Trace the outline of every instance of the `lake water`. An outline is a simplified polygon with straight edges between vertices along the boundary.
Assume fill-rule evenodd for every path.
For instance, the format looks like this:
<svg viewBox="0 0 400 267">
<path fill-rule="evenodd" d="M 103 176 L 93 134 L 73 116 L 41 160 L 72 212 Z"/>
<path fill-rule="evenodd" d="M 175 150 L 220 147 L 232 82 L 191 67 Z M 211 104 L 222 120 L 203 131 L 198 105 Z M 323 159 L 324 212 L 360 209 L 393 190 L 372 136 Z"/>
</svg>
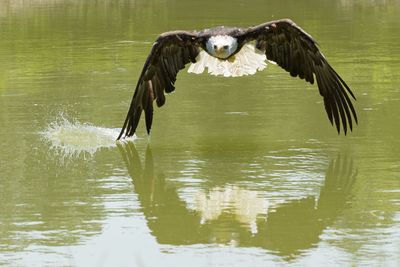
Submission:
<svg viewBox="0 0 400 267">
<path fill-rule="evenodd" d="M 25 1 L 0 0 L 0 265 L 11 266 L 322 266 L 400 266 L 400 41 L 400 1 L 243 1 L 162 1 L 158 0 L 118 1 L 39 0 Z M 289 75 L 278 67 L 273 65 L 251 77 L 228 78 L 188 74 L 185 70 L 179 73 L 175 93 L 169 95 L 165 106 L 156 110 L 151 138 L 147 137 L 143 120 L 133 141 L 121 143 L 114 142 L 126 114 L 139 73 L 157 35 L 165 31 L 179 29 L 195 30 L 219 25 L 248 26 L 284 17 L 291 18 L 315 38 L 331 64 L 350 86 L 357 97 L 355 104 L 360 123 L 350 134 L 339 136 L 328 120 L 317 88 Z"/>
</svg>

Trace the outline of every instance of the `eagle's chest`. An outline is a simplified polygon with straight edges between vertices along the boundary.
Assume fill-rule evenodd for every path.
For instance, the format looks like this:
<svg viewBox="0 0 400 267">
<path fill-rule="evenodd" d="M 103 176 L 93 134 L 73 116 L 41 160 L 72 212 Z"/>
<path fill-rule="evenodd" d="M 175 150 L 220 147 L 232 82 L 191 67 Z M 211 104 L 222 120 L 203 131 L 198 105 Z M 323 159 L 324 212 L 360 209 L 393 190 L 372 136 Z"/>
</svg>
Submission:
<svg viewBox="0 0 400 267">
<path fill-rule="evenodd" d="M 259 71 L 265 69 L 267 65 L 265 53 L 255 48 L 254 44 L 247 43 L 240 50 L 240 51 L 234 54 L 235 50 L 226 59 L 221 59 L 213 55 L 212 53 L 202 50 L 197 57 L 195 63 L 192 63 L 188 70 L 189 73 L 194 73 L 199 74 L 204 72 L 205 68 L 208 68 L 208 73 L 217 76 L 231 77 L 235 77 L 247 75 L 252 75 Z"/>
</svg>

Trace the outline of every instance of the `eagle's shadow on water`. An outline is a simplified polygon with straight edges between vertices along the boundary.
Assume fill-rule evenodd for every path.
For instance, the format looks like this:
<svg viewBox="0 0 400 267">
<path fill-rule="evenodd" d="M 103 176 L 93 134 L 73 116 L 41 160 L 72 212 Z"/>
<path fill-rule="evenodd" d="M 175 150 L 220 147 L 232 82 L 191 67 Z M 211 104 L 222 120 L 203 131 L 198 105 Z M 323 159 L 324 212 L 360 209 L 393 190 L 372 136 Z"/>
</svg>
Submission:
<svg viewBox="0 0 400 267">
<path fill-rule="evenodd" d="M 269 212 L 266 220 L 257 220 L 257 233 L 252 233 L 232 216 L 225 213 L 217 219 L 204 223 L 199 212 L 187 208 L 186 202 L 180 199 L 176 188 L 169 185 L 165 180 L 165 175 L 155 175 L 152 151 L 148 144 L 143 164 L 133 143 L 129 142 L 124 144 L 117 144 L 134 185 L 134 190 L 137 194 L 149 228 L 160 244 L 180 245 L 201 244 L 226 244 L 231 242 L 231 237 L 235 237 L 235 245 L 239 247 L 256 247 L 265 249 L 288 260 L 294 259 L 311 248 L 316 247 L 321 240 L 320 236 L 324 230 L 333 224 L 352 197 L 351 192 L 357 175 L 357 171 L 352 160 L 345 156 L 338 155 L 336 159 L 331 160 L 325 175 L 325 180 L 318 199 L 312 196 L 286 202 L 279 205 Z M 221 238 L 218 232 L 222 229 L 226 238 Z"/>
</svg>

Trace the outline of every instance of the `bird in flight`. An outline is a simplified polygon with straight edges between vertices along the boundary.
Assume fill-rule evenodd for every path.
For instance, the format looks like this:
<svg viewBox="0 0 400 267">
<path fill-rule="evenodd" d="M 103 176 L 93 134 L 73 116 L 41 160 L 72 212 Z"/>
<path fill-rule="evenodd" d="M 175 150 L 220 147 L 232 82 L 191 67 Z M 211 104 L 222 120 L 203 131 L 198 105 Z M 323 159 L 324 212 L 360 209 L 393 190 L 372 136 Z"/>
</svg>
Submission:
<svg viewBox="0 0 400 267">
<path fill-rule="evenodd" d="M 163 33 L 159 36 L 154 44 L 141 72 L 124 124 L 117 140 L 132 136 L 136 131 L 142 112 L 144 111 L 147 132 L 149 135 L 153 119 L 153 105 L 154 99 L 158 107 L 165 105 L 165 96 L 164 92 L 169 93 L 175 90 L 174 84 L 178 73 L 186 64 L 191 63 L 187 72 L 201 74 L 207 68 L 209 74 L 218 76 L 233 77 L 253 74 L 264 69 L 269 61 L 275 63 L 288 72 L 293 77 L 297 76 L 312 84 L 317 81 L 319 92 L 323 99 L 326 112 L 331 123 L 335 125 L 339 134 L 342 126 L 345 134 L 348 128 L 353 129 L 353 119 L 357 124 L 357 116 L 351 100 L 356 98 L 350 88 L 331 66 L 319 49 L 315 40 L 306 32 L 289 19 L 282 19 L 247 28 L 226 27 L 221 26 L 196 32 L 182 31 L 174 31 Z"/>
</svg>

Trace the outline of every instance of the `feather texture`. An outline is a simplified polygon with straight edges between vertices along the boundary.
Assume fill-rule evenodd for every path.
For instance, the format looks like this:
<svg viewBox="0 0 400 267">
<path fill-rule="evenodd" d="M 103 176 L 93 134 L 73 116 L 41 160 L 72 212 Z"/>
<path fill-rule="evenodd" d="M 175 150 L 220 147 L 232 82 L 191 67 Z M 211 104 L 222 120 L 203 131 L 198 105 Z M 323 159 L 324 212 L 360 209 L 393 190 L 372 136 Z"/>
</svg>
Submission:
<svg viewBox="0 0 400 267">
<path fill-rule="evenodd" d="M 348 127 L 351 131 L 353 127 L 353 119 L 357 124 L 358 121 L 356 113 L 349 95 L 355 100 L 355 97 L 348 85 L 344 81 L 329 64 L 324 56 L 319 50 L 315 41 L 311 36 L 299 27 L 292 21 L 288 19 L 283 19 L 262 24 L 248 29 L 241 32 L 237 37 L 244 42 L 257 41 L 256 47 L 260 50 L 265 52 L 267 59 L 275 62 L 284 69 L 289 72 L 291 76 L 303 79 L 312 84 L 314 83 L 314 76 L 316 78 L 320 94 L 323 98 L 326 112 L 331 123 L 335 125 L 339 134 L 342 126 L 345 134 L 347 133 Z"/>
<path fill-rule="evenodd" d="M 298 77 L 312 84 L 317 81 L 319 92 L 323 99 L 326 112 L 330 121 L 340 134 L 341 126 L 346 135 L 348 129 L 353 130 L 353 122 L 358 122 L 356 113 L 351 98 L 355 100 L 355 96 L 345 82 L 330 65 L 311 36 L 289 19 L 283 19 L 269 22 L 245 29 L 241 28 L 228 28 L 223 26 L 196 32 L 175 31 L 161 34 L 154 44 L 141 73 L 124 123 L 118 139 L 127 136 L 132 136 L 136 131 L 142 112 L 144 112 L 147 132 L 150 132 L 153 120 L 153 105 L 154 99 L 158 107 L 164 106 L 166 100 L 164 92 L 169 93 L 175 90 L 175 83 L 178 72 L 191 62 L 188 72 L 201 73 L 207 68 L 209 74 L 233 77 L 253 74 L 266 67 L 266 60 L 274 62 L 285 70 L 293 77 Z M 235 51 L 229 51 L 227 57 L 217 58 L 210 49 L 210 44 L 214 44 L 217 39 L 223 43 L 224 39 L 233 41 Z M 212 38 L 215 42 L 209 42 Z"/>
<path fill-rule="evenodd" d="M 132 136 L 135 132 L 143 110 L 145 114 L 146 130 L 150 134 L 153 118 L 153 101 L 155 100 L 158 107 L 165 105 L 165 97 L 164 92 L 169 93 L 175 90 L 174 84 L 176 80 L 177 73 L 184 68 L 187 63 L 194 62 L 199 52 L 199 44 L 195 41 L 198 41 L 197 34 L 180 31 L 162 33 L 153 45 L 152 50 L 146 61 L 139 79 L 136 88 L 128 113 L 121 131 L 118 138 Z"/>
</svg>

